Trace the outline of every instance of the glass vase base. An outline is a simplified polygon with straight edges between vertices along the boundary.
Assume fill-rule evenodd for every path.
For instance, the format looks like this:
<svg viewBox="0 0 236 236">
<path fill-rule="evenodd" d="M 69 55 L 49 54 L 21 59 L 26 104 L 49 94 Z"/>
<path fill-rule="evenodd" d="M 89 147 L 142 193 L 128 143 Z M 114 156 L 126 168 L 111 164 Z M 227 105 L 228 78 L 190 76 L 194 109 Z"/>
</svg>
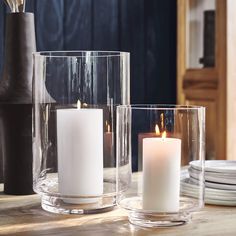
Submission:
<svg viewBox="0 0 236 236">
<path fill-rule="evenodd" d="M 191 219 L 191 214 L 152 214 L 138 213 L 133 212 L 129 213 L 129 220 L 131 224 L 141 227 L 154 228 L 163 228 L 168 227 L 179 226 L 188 223 Z"/>
<path fill-rule="evenodd" d="M 42 196 L 41 201 L 41 205 L 44 210 L 52 213 L 61 214 L 73 214 L 78 215 L 91 214 L 95 214 L 107 212 L 113 210 L 113 209 L 115 205 L 115 200 L 116 200 L 114 196 L 106 197 L 102 197 L 97 203 L 81 204 L 74 204 L 68 203 L 63 199 L 58 197 L 50 196 L 44 195 L 46 196 Z"/>
</svg>

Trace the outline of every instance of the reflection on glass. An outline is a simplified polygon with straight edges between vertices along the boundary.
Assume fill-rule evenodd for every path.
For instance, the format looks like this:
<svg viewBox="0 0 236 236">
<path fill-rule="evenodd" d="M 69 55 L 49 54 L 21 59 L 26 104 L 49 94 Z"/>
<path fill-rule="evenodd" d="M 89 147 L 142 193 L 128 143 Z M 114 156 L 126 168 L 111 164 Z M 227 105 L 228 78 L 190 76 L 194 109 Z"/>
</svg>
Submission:
<svg viewBox="0 0 236 236">
<path fill-rule="evenodd" d="M 215 0 L 189 0 L 189 3 L 187 11 L 187 55 L 187 68 L 199 68 L 214 67 L 215 63 L 215 13 L 216 5 Z"/>
</svg>

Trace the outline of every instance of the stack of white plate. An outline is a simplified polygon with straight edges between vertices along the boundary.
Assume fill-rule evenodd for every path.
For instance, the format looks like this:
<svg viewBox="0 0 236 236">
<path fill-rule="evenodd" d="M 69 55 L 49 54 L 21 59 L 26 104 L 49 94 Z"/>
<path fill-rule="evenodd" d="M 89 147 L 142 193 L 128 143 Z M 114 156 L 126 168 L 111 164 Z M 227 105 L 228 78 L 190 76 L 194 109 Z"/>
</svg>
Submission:
<svg viewBox="0 0 236 236">
<path fill-rule="evenodd" d="M 210 161 L 205 161 L 205 203 L 219 205 L 236 206 L 236 161 L 227 161 L 214 160 Z M 190 163 L 189 168 L 182 171 L 181 184 L 181 189 L 182 193 L 188 196 L 197 197 L 199 193 L 199 179 L 202 178 L 201 170 L 201 166 L 199 161 L 194 161 Z"/>
</svg>

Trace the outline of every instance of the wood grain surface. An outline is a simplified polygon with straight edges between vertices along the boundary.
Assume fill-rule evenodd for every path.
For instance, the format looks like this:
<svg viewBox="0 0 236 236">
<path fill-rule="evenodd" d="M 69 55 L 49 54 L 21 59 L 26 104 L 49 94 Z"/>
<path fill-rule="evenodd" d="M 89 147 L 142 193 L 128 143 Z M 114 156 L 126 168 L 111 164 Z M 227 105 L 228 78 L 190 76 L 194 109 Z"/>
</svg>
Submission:
<svg viewBox="0 0 236 236">
<path fill-rule="evenodd" d="M 161 96 L 161 103 L 169 104 L 173 101 L 171 101 L 170 93 L 176 98 L 176 44 L 172 44 L 174 40 L 176 43 L 176 22 L 171 21 L 171 17 L 176 19 L 176 8 L 177 0 L 174 1 L 146 1 L 145 4 L 146 11 L 145 12 L 145 16 L 146 24 L 145 28 L 146 34 L 146 61 L 149 64 L 144 67 L 146 71 L 145 75 L 147 79 L 146 81 L 146 99 L 147 103 L 152 103 L 154 97 L 157 102 Z M 170 67 L 170 65 L 175 65 L 175 67 Z M 169 55 L 170 50 L 173 54 Z M 156 65 L 163 65 L 159 66 Z"/>
<path fill-rule="evenodd" d="M 62 0 L 39 0 L 41 1 L 36 1 L 36 18 L 36 29 L 37 43 L 37 47 L 38 51 L 49 50 L 63 50 L 64 44 L 64 23 L 63 25 L 64 19 L 64 1 Z"/>
<path fill-rule="evenodd" d="M 79 216 L 67 215 L 61 215 L 49 213 L 41 209 L 40 202 L 40 198 L 38 195 L 24 196 L 8 196 L 1 193 L 0 196 L 0 235 L 25 235 L 29 236 L 48 235 L 58 235 L 63 236 L 72 235 L 87 236 L 96 235 L 100 236 L 121 235 L 148 235 L 185 236 L 189 235 L 194 236 L 218 236 L 222 235 L 227 236 L 236 235 L 236 226 L 235 222 L 236 216 L 236 208 L 211 206 L 207 206 L 200 212 L 194 214 L 191 222 L 185 225 L 171 228 L 153 229 L 140 228 L 130 224 L 127 217 L 127 213 L 123 210 L 117 208 L 110 212 L 99 214 Z M 2 191 L 2 185 L 0 185 L 0 191 Z"/>
<path fill-rule="evenodd" d="M 93 3 L 93 14 L 92 12 L 93 20 L 93 46 L 94 50 L 119 50 L 119 17 L 118 19 L 119 9 L 118 0 L 111 0 L 107 1 L 101 0 L 94 0 Z"/>
<path fill-rule="evenodd" d="M 93 35 L 92 30 L 93 13 L 92 0 L 81 1 L 75 0 L 71 0 L 69 1 L 64 1 L 64 44 L 65 42 L 64 49 L 67 50 L 89 50 L 93 49 L 92 36 Z"/>
<path fill-rule="evenodd" d="M 128 1 L 124 0 L 120 0 L 120 42 L 122 50 L 126 51 L 130 51 L 131 55 L 131 68 L 136 68 L 131 70 L 131 87 L 131 99 L 132 103 L 140 104 L 144 103 L 146 96 L 146 87 L 145 85 L 150 78 L 146 77 L 145 71 L 146 57 L 146 44 L 145 40 L 146 36 L 145 27 L 146 22 L 145 17 L 145 2 L 142 0 L 130 0 Z"/>
</svg>

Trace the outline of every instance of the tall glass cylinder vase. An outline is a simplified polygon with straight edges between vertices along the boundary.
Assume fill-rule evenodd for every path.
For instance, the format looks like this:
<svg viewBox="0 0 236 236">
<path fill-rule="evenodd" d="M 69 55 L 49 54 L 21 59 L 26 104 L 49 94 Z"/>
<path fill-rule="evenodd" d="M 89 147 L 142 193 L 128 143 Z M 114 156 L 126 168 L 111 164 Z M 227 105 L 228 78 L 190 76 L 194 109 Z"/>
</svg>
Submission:
<svg viewBox="0 0 236 236">
<path fill-rule="evenodd" d="M 204 170 L 205 148 L 205 109 L 201 107 L 177 106 L 164 106 L 154 105 L 136 106 L 118 106 L 117 111 L 117 178 L 118 191 L 117 202 L 119 206 L 127 210 L 129 214 L 129 219 L 131 223 L 141 226 L 150 227 L 158 227 L 180 225 L 186 222 L 191 218 L 191 214 L 204 206 Z"/>
<path fill-rule="evenodd" d="M 79 51 L 77 52 L 39 52 L 34 54 L 34 67 L 33 94 L 34 107 L 33 130 L 33 143 L 34 159 L 33 164 L 34 190 L 42 196 L 42 208 L 48 211 L 58 213 L 80 214 L 93 213 L 110 210 L 114 207 L 116 195 L 116 106 L 120 104 L 129 104 L 130 100 L 129 69 L 129 53 L 121 52 Z"/>
</svg>

